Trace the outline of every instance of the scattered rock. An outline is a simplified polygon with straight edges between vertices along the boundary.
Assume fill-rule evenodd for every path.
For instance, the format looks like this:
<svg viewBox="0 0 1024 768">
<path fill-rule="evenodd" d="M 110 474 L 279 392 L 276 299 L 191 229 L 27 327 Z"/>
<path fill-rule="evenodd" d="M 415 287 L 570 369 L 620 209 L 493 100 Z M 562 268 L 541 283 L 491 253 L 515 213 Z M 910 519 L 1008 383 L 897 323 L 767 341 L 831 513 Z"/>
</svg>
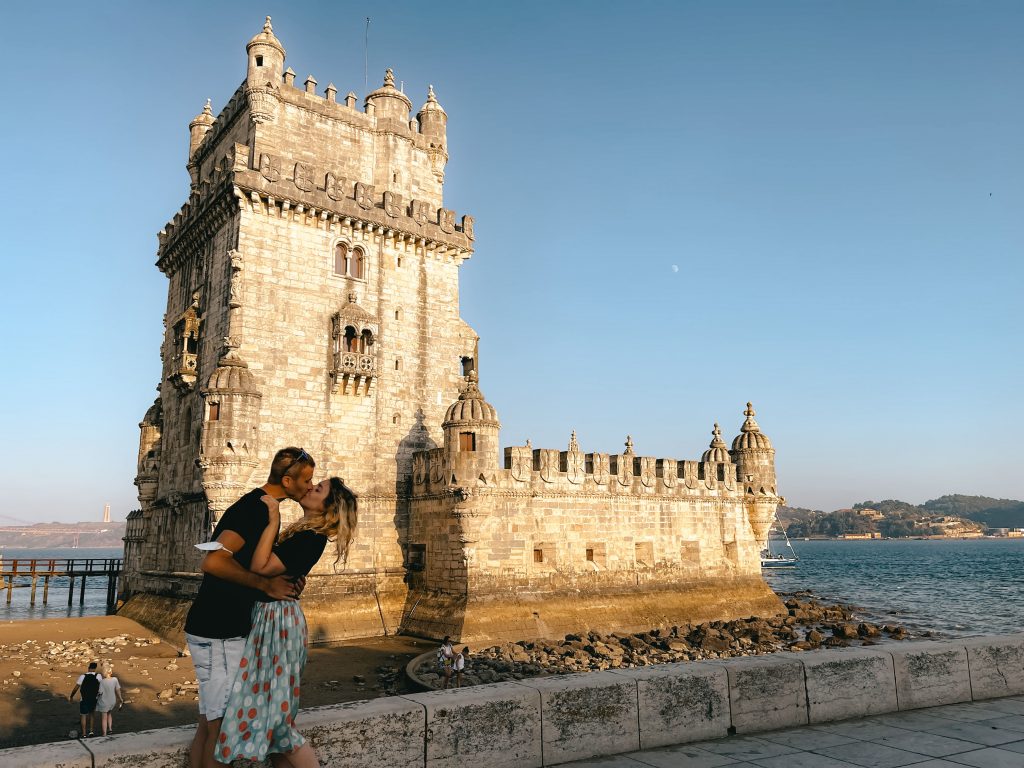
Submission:
<svg viewBox="0 0 1024 768">
<path fill-rule="evenodd" d="M 548 675 L 646 666 L 654 664 L 761 655 L 783 650 L 802 652 L 824 647 L 848 647 L 852 645 L 874 645 L 883 632 L 896 641 L 909 635 L 904 627 L 879 627 L 856 619 L 854 606 L 825 604 L 813 599 L 790 597 L 784 603 L 788 615 L 763 618 L 759 617 L 654 628 L 647 632 L 599 634 L 594 632 L 566 635 L 563 640 L 524 641 L 485 648 L 471 655 L 463 681 L 465 686 Z M 431 660 L 419 668 L 418 677 L 428 685 L 439 688 L 442 681 Z M 392 682 L 399 679 L 399 672 L 378 668 L 377 681 L 382 690 L 393 691 Z"/>
</svg>

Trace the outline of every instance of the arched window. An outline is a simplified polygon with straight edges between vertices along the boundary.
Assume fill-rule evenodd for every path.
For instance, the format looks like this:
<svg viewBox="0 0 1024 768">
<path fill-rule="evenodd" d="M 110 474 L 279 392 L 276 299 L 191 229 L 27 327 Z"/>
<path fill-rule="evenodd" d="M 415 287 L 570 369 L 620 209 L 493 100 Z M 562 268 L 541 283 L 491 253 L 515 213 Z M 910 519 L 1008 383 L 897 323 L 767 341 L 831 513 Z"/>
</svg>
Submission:
<svg viewBox="0 0 1024 768">
<path fill-rule="evenodd" d="M 345 352 L 358 352 L 358 339 L 354 326 L 346 326 L 345 330 L 343 347 Z"/>
<path fill-rule="evenodd" d="M 347 274 L 348 257 L 349 247 L 344 243 L 339 242 L 335 247 L 334 272 L 337 275 L 343 275 Z"/>
<path fill-rule="evenodd" d="M 372 334 L 370 330 L 364 329 L 360 337 L 360 342 L 359 351 L 366 354 L 373 342 Z"/>
<path fill-rule="evenodd" d="M 359 248 L 355 248 L 350 255 L 349 260 L 349 269 L 348 273 L 352 278 L 363 279 L 364 275 L 364 263 L 365 261 L 363 251 Z"/>
<path fill-rule="evenodd" d="M 364 279 L 365 267 L 365 253 L 360 247 L 351 248 L 345 242 L 338 242 L 335 247 L 333 271 L 335 275 Z"/>
</svg>

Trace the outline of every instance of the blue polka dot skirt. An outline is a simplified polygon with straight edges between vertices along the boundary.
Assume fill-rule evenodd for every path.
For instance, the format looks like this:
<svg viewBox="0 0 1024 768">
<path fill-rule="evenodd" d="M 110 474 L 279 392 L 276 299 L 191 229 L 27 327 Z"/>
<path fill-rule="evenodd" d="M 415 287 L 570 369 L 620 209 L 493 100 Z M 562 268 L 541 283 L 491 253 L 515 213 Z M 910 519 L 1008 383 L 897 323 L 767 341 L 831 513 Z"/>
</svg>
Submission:
<svg viewBox="0 0 1024 768">
<path fill-rule="evenodd" d="M 293 600 L 258 602 L 254 605 L 252 626 L 228 700 L 218 742 L 215 746 L 214 755 L 219 762 L 229 763 L 239 758 L 261 761 L 269 753 L 288 753 L 302 746 L 305 740 L 295 728 L 295 718 L 299 707 L 301 674 L 307 659 L 307 624 L 299 603 Z"/>
</svg>

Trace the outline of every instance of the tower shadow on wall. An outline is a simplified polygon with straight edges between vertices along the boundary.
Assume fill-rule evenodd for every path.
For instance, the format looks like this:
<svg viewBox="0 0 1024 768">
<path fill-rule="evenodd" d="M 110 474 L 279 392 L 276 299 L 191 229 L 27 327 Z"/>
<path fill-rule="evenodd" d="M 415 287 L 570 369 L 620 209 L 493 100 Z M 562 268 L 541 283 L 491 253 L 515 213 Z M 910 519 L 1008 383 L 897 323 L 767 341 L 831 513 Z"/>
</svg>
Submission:
<svg viewBox="0 0 1024 768">
<path fill-rule="evenodd" d="M 429 436 L 423 424 L 423 412 L 418 410 L 415 424 L 400 445 L 397 464 L 399 473 L 396 488 L 398 501 L 395 521 L 404 558 L 406 591 L 398 634 L 437 639 L 450 635 L 454 640 L 460 637 L 465 617 L 468 589 L 468 571 L 465 550 L 467 540 L 460 509 L 473 493 L 469 487 L 462 487 L 463 478 L 456 479 L 440 451 L 430 454 L 429 480 L 424 484 L 414 486 L 413 452 L 432 451 L 439 447 Z M 419 495 L 413 504 L 414 487 L 419 489 Z M 412 519 L 414 505 L 417 519 Z"/>
<path fill-rule="evenodd" d="M 420 583 L 422 574 L 422 561 L 420 552 L 410 550 L 409 531 L 412 492 L 413 454 L 419 451 L 426 451 L 438 448 L 437 444 L 430 436 L 425 424 L 425 415 L 422 409 L 417 409 L 414 418 L 414 422 L 406 435 L 399 443 L 396 455 L 396 476 L 395 485 L 396 503 L 394 521 L 395 531 L 402 556 L 405 572 L 403 580 L 408 589 L 402 611 L 398 633 L 403 633 L 405 620 L 412 608 L 410 597 L 414 584 Z"/>
</svg>

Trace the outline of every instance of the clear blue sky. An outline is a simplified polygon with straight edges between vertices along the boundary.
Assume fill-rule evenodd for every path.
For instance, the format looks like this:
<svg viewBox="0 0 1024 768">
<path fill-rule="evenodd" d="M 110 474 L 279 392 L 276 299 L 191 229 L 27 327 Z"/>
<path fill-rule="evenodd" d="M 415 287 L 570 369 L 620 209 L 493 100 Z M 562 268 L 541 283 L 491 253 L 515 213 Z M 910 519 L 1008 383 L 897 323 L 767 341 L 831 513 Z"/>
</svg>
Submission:
<svg viewBox="0 0 1024 768">
<path fill-rule="evenodd" d="M 3 148 L 2 262 L 8 288 L 2 318 L 3 515 L 32 520 L 98 519 L 108 501 L 116 519 L 133 509 L 138 423 L 155 396 L 166 280 L 155 267 L 156 233 L 187 198 L 187 125 L 209 96 L 216 114 L 245 75 L 245 44 L 270 13 L 300 83 L 309 74 L 363 97 L 363 20 L 368 14 L 370 90 L 390 65 L 417 107 L 431 82 L 449 115 L 448 207 L 476 215 L 477 252 L 462 270 L 462 315 L 481 335 L 481 388 L 500 413 L 504 443 L 562 448 L 575 428 L 583 450 L 617 452 L 628 432 L 642 455 L 698 459 L 718 420 L 728 441 L 737 433 L 748 398 L 776 448 L 780 490 L 793 505 L 832 509 L 873 497 L 919 502 L 950 492 L 1024 498 L 1020 420 L 1024 205 L 1024 2 L 754 2 L 281 3 L 275 2 L 75 3 L 15 3 L 5 9 L 7 93 L 0 133 Z"/>
</svg>

